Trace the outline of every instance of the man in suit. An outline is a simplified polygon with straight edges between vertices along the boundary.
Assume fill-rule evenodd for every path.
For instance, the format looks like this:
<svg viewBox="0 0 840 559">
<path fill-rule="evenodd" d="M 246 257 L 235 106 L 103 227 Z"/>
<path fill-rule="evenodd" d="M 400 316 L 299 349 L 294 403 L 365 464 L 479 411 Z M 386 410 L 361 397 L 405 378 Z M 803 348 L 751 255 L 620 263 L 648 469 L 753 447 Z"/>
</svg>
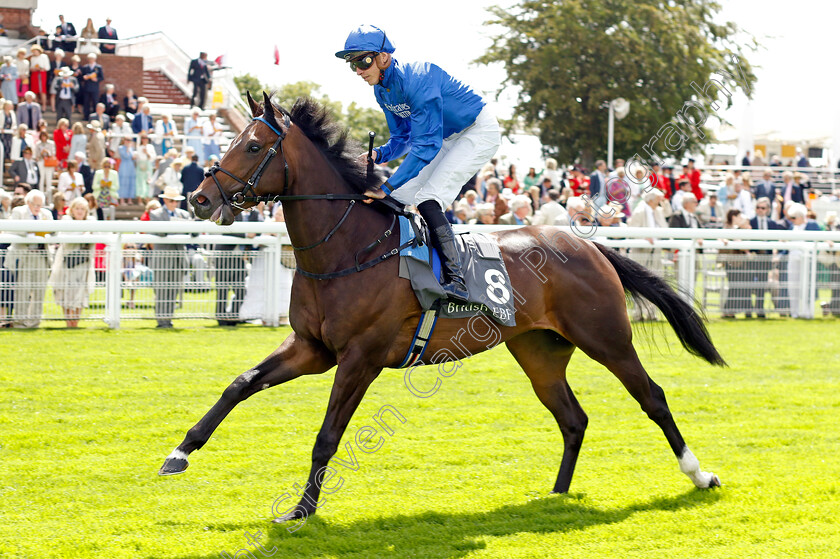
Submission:
<svg viewBox="0 0 840 559">
<path fill-rule="evenodd" d="M 42 314 L 47 282 L 51 267 L 51 257 L 46 244 L 37 242 L 14 243 L 10 246 L 9 253 L 6 257 L 7 261 L 13 258 L 16 262 L 16 277 L 14 297 L 14 327 L 25 328 L 34 328 L 39 325 Z M 30 190 L 25 197 L 25 204 L 12 209 L 10 219 L 27 220 L 53 220 L 52 213 L 44 207 L 44 194 L 38 190 Z M 20 234 L 29 238 L 44 237 L 46 233 L 33 232 Z"/>
<path fill-rule="evenodd" d="M 755 296 L 754 309 L 758 318 L 765 318 L 764 300 L 766 291 L 770 291 L 768 280 L 769 273 L 772 267 L 773 250 L 756 250 L 751 252 L 757 256 L 751 261 L 753 270 L 751 275 L 752 283 L 755 287 L 749 291 Z M 785 228 L 770 218 L 771 204 L 771 197 L 759 197 L 756 203 L 756 216 L 750 220 L 750 227 L 755 230 L 781 230 Z"/>
<path fill-rule="evenodd" d="M 145 131 L 148 135 L 154 132 L 154 121 L 151 115 L 151 109 L 148 104 L 144 104 L 141 110 L 137 113 L 132 121 L 132 130 L 135 134 L 139 134 Z"/>
<path fill-rule="evenodd" d="M 699 220 L 695 214 L 698 204 L 696 197 L 690 192 L 686 192 L 682 197 L 681 203 L 682 205 L 681 211 L 673 213 L 668 220 L 668 226 L 671 228 L 700 228 Z"/>
<path fill-rule="evenodd" d="M 217 293 L 215 315 L 219 326 L 236 326 L 239 322 L 239 312 L 245 296 L 246 262 L 245 248 L 241 245 L 227 244 L 217 244 L 212 248 L 216 251 L 215 262 L 215 282 Z M 235 221 L 241 222 L 245 220 L 246 211 L 235 215 Z M 230 291 L 233 291 L 233 299 L 229 302 Z M 235 236 L 244 238 L 246 234 L 236 234 Z M 226 310 L 230 303 L 230 313 Z"/>
<path fill-rule="evenodd" d="M 92 168 L 86 163 L 86 154 L 81 151 L 74 153 L 73 156 L 77 164 L 78 172 L 82 175 L 84 183 L 84 194 L 92 193 L 92 189 L 94 172 Z"/>
<path fill-rule="evenodd" d="M 176 301 L 183 288 L 184 275 L 188 265 L 185 245 L 156 243 L 152 248 L 150 267 L 154 273 L 155 315 L 157 322 L 157 328 L 172 328 L 172 318 L 174 313 Z M 163 193 L 159 195 L 165 205 L 160 208 L 149 213 L 150 221 L 187 221 L 191 220 L 188 212 L 179 208 L 180 201 L 184 200 L 175 187 L 167 186 Z"/>
<path fill-rule="evenodd" d="M 83 111 L 83 115 L 87 116 L 95 112 L 95 107 L 98 101 L 100 94 L 100 85 L 104 80 L 104 73 L 101 65 L 97 64 L 97 56 L 94 52 L 87 55 L 87 64 L 81 67 L 81 72 L 80 77 Z"/>
<path fill-rule="evenodd" d="M 602 199 L 606 199 L 605 185 L 606 181 L 606 172 L 607 168 L 606 163 L 602 160 L 595 161 L 595 171 L 590 176 L 590 198 L 594 200 L 598 199 L 599 195 Z"/>
<path fill-rule="evenodd" d="M 565 217 L 568 221 L 568 212 L 563 206 L 559 204 L 559 191 L 551 187 L 548 191 L 549 201 L 542 205 L 538 211 L 534 215 L 531 221 L 531 225 L 554 225 L 558 218 Z"/>
<path fill-rule="evenodd" d="M 743 159 L 742 160 L 741 165 L 745 167 L 750 166 L 751 166 L 750 151 L 746 151 L 746 153 Z"/>
<path fill-rule="evenodd" d="M 198 155 L 192 155 L 191 161 L 188 165 L 184 166 L 181 172 L 181 181 L 183 185 L 182 193 L 187 200 L 191 193 L 195 191 L 204 178 L 204 169 L 198 165 L 199 158 Z M 188 209 L 186 199 L 181 204 L 181 209 Z"/>
<path fill-rule="evenodd" d="M 77 33 L 73 24 L 65 21 L 64 15 L 59 15 L 60 25 L 58 26 L 60 30 L 60 40 L 55 43 L 57 48 L 60 48 L 66 52 L 71 53 L 75 51 L 77 44 L 76 37 Z"/>
<path fill-rule="evenodd" d="M 531 225 L 531 198 L 526 195 L 516 195 L 510 202 L 509 207 L 510 211 L 499 218 L 499 224 L 504 225 L 513 225 L 524 226 Z"/>
<path fill-rule="evenodd" d="M 40 174 L 38 166 L 32 156 L 33 154 L 31 147 L 26 147 L 23 151 L 23 158 L 12 163 L 9 170 L 9 174 L 13 178 L 14 184 L 24 183 L 31 188 L 36 188 L 39 184 Z"/>
<path fill-rule="evenodd" d="M 106 132 L 110 131 L 111 123 L 111 118 L 106 112 L 106 105 L 100 102 L 96 104 L 95 112 L 91 113 L 88 117 L 89 122 L 97 121 L 101 122 L 102 130 Z"/>
<path fill-rule="evenodd" d="M 628 227 L 666 228 L 667 224 L 663 206 L 668 204 L 664 199 L 664 195 L 659 189 L 649 189 L 642 194 L 642 200 L 633 210 L 627 222 Z M 661 249 L 647 248 L 632 248 L 631 257 L 639 263 L 658 275 L 662 275 L 663 265 Z M 656 320 L 657 314 L 656 307 L 647 301 L 638 301 L 633 310 L 633 318 L 638 321 L 647 320 Z M 651 238 L 647 240 L 652 246 L 655 242 Z"/>
<path fill-rule="evenodd" d="M 106 17 L 106 25 L 98 29 L 98 39 L 118 40 L 118 36 L 116 30 L 111 25 L 111 19 Z M 100 51 L 104 54 L 114 54 L 116 49 L 116 44 L 112 43 L 102 43 L 99 45 Z"/>
<path fill-rule="evenodd" d="M 191 104 L 203 109 L 206 97 L 207 86 L 211 79 L 210 69 L 207 60 L 207 53 L 201 52 L 198 58 L 191 61 L 188 72 L 188 81 L 192 82 L 193 86 L 193 93 L 191 99 Z M 195 101 L 198 97 L 198 102 Z"/>
<path fill-rule="evenodd" d="M 765 198 L 769 198 L 770 200 L 774 200 L 776 196 L 776 188 L 774 183 L 772 180 L 772 174 L 769 170 L 765 170 L 763 174 L 763 180 L 755 186 L 755 195 L 756 199 Z"/>
<path fill-rule="evenodd" d="M 38 130 L 37 126 L 42 116 L 42 109 L 40 104 L 35 101 L 37 95 L 31 91 L 27 91 L 24 96 L 24 102 L 19 104 L 17 108 L 17 124 L 26 124 L 29 130 Z"/>
<path fill-rule="evenodd" d="M 696 215 L 700 221 L 702 227 L 711 228 L 720 228 L 725 217 L 723 205 L 719 202 L 717 193 L 711 191 L 704 200 L 699 203 L 696 213 Z"/>
</svg>

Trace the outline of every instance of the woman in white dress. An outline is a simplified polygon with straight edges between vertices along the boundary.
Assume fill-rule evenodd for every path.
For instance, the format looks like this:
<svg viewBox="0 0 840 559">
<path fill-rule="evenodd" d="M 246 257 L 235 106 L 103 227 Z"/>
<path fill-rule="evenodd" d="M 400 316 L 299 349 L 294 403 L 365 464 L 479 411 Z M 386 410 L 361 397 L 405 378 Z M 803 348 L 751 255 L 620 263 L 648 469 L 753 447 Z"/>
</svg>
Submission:
<svg viewBox="0 0 840 559">
<path fill-rule="evenodd" d="M 53 178 L 57 163 L 55 142 L 49 138 L 49 134 L 45 131 L 39 132 L 39 141 L 35 144 L 34 157 L 37 163 L 40 173 L 39 189 L 46 194 L 48 203 L 51 202 L 51 194 Z"/>
<path fill-rule="evenodd" d="M 199 155 L 199 158 L 203 156 L 202 132 L 204 119 L 200 118 L 200 110 L 197 108 L 193 108 L 190 117 L 186 118 L 184 122 L 184 134 L 188 137 L 186 142 L 187 146 L 191 147 L 195 150 L 195 154 Z"/>
<path fill-rule="evenodd" d="M 55 302 L 64 310 L 65 319 L 69 328 L 77 327 L 83 308 L 88 307 L 90 295 L 93 291 L 95 278 L 93 253 L 94 245 L 90 243 L 61 243 L 59 247 L 53 265 L 49 282 L 53 289 Z M 88 202 L 81 196 L 72 201 L 63 219 L 82 220 L 92 219 L 88 217 Z"/>
<path fill-rule="evenodd" d="M 68 160 L 67 165 L 67 170 L 59 175 L 58 184 L 58 191 L 64 196 L 65 200 L 69 205 L 75 198 L 83 196 L 85 187 L 82 175 L 77 170 L 78 166 L 75 160 Z"/>
</svg>

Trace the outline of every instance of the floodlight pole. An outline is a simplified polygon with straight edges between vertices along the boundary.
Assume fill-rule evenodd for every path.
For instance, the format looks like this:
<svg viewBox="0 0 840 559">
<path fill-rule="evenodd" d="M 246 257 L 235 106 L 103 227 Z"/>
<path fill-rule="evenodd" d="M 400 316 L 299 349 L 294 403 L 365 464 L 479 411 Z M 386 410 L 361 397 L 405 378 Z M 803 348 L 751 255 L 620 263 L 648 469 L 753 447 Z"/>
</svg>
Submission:
<svg viewBox="0 0 840 559">
<path fill-rule="evenodd" d="M 614 130 L 614 101 L 610 101 L 608 104 L 608 144 L 607 165 L 608 169 L 613 169 Z"/>
</svg>

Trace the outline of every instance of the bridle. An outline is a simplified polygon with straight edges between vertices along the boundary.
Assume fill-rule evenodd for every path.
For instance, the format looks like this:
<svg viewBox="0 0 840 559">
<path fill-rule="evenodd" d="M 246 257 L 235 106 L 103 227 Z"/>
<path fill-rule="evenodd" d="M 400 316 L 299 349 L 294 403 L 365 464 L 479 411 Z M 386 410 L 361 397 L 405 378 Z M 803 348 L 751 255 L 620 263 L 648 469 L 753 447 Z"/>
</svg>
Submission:
<svg viewBox="0 0 840 559">
<path fill-rule="evenodd" d="M 288 162 L 283 152 L 282 143 L 291 124 L 290 116 L 284 113 L 284 125 L 286 130 L 279 129 L 269 122 L 262 115 L 253 119 L 266 125 L 276 134 L 277 138 L 251 176 L 247 181 L 221 167 L 220 162 L 216 161 L 213 166 L 204 173 L 205 177 L 212 178 L 218 188 L 224 204 L 241 210 L 245 209 L 243 204 L 265 202 L 276 202 L 306 200 L 350 200 L 348 207 L 339 221 L 322 240 L 307 246 L 299 247 L 292 245 L 293 250 L 300 252 L 312 249 L 328 241 L 346 220 L 357 201 L 368 199 L 364 194 L 341 194 L 337 193 L 286 195 L 289 184 L 289 169 Z M 355 259 L 355 266 L 337 272 L 322 274 L 308 272 L 298 267 L 297 272 L 306 277 L 323 280 L 336 278 L 362 271 L 398 254 L 400 250 L 417 241 L 411 241 L 373 260 L 359 264 L 359 256 L 369 252 L 382 243 L 393 233 L 398 214 L 405 214 L 404 208 L 387 199 L 377 201 L 385 204 L 395 212 L 391 225 L 386 232 L 375 241 L 358 252 Z M 284 178 L 283 189 L 279 195 L 260 195 L 255 191 L 263 173 L 268 165 L 279 152 L 283 156 L 284 166 Z M 243 186 L 242 190 L 230 197 L 226 195 L 216 175 L 219 171 L 224 173 Z"/>
</svg>

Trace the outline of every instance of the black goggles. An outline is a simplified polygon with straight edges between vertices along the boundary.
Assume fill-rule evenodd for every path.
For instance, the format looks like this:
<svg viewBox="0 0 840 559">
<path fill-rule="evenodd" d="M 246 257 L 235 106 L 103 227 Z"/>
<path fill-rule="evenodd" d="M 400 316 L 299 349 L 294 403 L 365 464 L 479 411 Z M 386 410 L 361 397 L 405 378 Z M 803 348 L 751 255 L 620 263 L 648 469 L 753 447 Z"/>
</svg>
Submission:
<svg viewBox="0 0 840 559">
<path fill-rule="evenodd" d="M 358 69 L 365 70 L 369 69 L 373 64 L 375 59 L 376 53 L 367 53 L 353 60 L 348 60 L 351 69 L 354 73 Z"/>
</svg>

